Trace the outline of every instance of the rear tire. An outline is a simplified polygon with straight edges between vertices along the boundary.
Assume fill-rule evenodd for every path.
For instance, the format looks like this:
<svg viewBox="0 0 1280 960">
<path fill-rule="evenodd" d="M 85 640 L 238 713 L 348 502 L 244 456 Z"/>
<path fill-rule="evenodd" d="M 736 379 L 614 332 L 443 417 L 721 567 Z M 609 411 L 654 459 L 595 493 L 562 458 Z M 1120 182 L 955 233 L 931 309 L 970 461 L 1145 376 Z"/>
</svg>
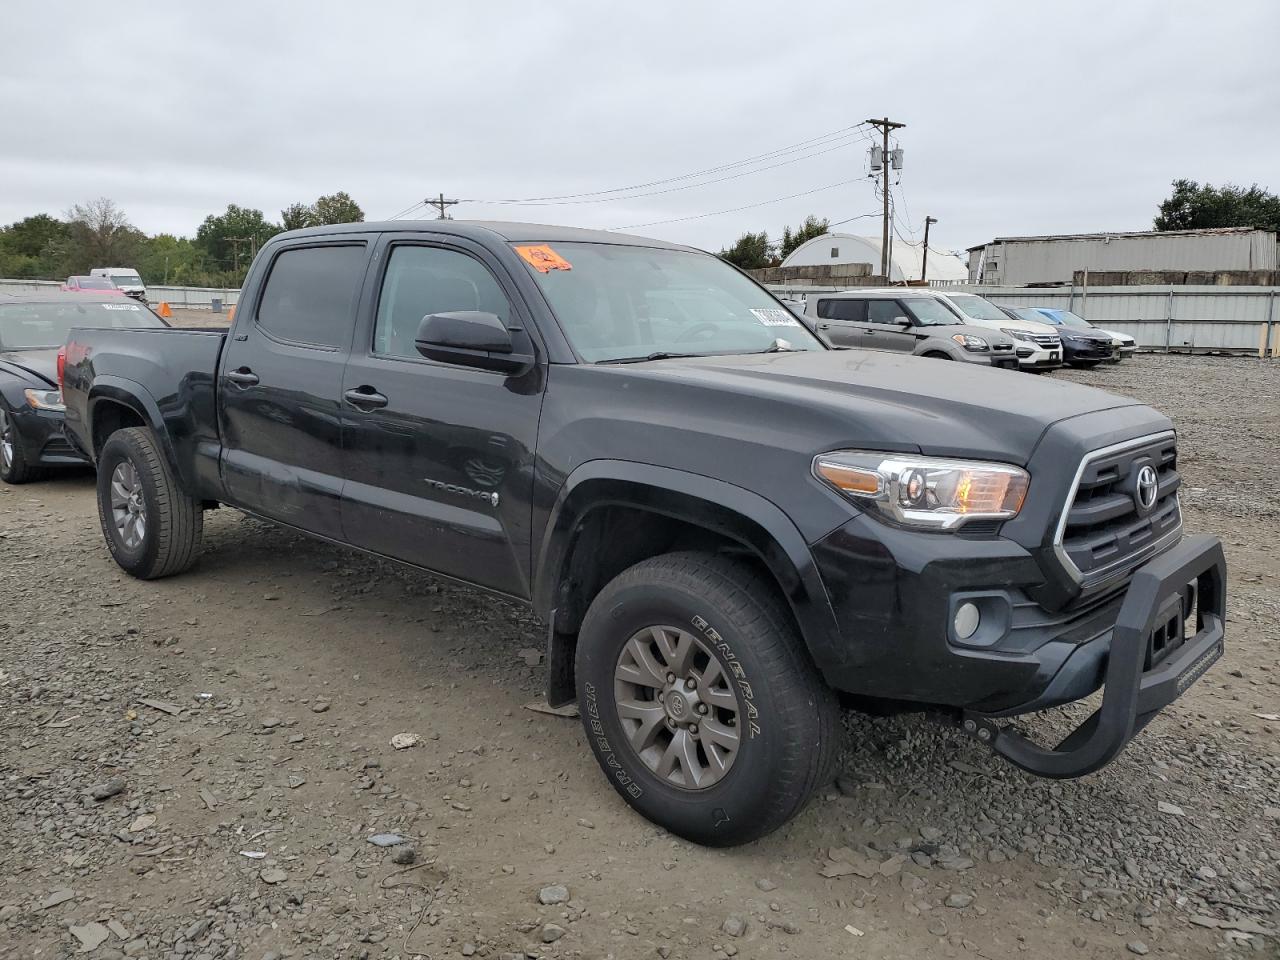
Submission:
<svg viewBox="0 0 1280 960">
<path fill-rule="evenodd" d="M 701 844 L 723 846 L 745 843 L 771 833 L 799 812 L 817 787 L 830 780 L 838 747 L 839 705 L 808 656 L 791 614 L 773 582 L 745 563 L 703 553 L 672 553 L 640 562 L 611 581 L 592 602 L 579 633 L 576 658 L 577 693 L 588 741 L 610 783 L 637 812 L 674 833 Z"/>
<path fill-rule="evenodd" d="M 147 580 L 170 576 L 188 570 L 199 556 L 203 518 L 201 501 L 186 495 L 177 485 L 173 472 L 154 435 L 148 428 L 132 427 L 116 431 L 107 440 L 98 459 L 97 487 L 99 516 L 108 549 L 119 566 L 137 578 Z"/>
</svg>

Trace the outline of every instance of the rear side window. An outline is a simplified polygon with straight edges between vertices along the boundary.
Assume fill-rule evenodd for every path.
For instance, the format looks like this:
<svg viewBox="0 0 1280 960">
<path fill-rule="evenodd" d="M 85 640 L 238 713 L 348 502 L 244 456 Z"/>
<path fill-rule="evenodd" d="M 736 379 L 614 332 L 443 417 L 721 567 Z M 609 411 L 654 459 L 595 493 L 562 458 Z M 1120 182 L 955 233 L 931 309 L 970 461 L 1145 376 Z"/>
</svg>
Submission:
<svg viewBox="0 0 1280 960">
<path fill-rule="evenodd" d="M 365 267 L 365 246 L 361 245 L 337 245 L 289 249 L 278 255 L 273 263 L 258 310 L 257 322 L 271 337 L 303 344 L 335 348 L 347 348 L 350 344 L 355 318 L 355 305 Z"/>
<path fill-rule="evenodd" d="M 496 314 L 506 325 L 510 321 L 510 304 L 498 282 L 481 262 L 466 254 L 442 248 L 402 245 L 394 248 L 384 277 L 374 331 L 374 353 L 395 357 L 419 359 L 415 341 L 422 319 L 430 314 L 460 311 L 480 311 Z"/>
<path fill-rule="evenodd" d="M 817 311 L 819 318 L 845 321 L 860 322 L 865 321 L 867 310 L 867 304 L 866 300 L 850 299 L 827 299 L 818 301 Z"/>
</svg>

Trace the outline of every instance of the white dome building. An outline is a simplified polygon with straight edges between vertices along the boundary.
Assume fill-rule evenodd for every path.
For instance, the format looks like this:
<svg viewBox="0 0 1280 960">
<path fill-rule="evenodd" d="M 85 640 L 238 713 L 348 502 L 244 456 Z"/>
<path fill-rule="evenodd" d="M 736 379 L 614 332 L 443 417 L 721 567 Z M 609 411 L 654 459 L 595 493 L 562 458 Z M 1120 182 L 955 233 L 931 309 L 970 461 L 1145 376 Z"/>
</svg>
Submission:
<svg viewBox="0 0 1280 960">
<path fill-rule="evenodd" d="M 879 238 L 863 237 L 845 233 L 828 233 L 805 242 L 781 262 L 781 268 L 858 263 L 870 263 L 874 274 L 879 271 L 881 260 L 881 242 Z M 890 282 L 920 281 L 923 257 L 923 244 L 911 244 L 894 238 L 891 244 Z M 964 282 L 968 280 L 969 274 L 967 263 L 948 251 L 930 246 L 928 260 L 928 281 Z"/>
</svg>

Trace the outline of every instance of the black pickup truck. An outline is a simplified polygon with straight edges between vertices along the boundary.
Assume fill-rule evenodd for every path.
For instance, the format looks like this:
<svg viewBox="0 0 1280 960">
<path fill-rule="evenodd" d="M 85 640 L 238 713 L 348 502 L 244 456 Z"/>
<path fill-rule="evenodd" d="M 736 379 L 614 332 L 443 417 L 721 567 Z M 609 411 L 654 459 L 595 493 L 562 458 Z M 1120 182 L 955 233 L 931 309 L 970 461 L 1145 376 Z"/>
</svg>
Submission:
<svg viewBox="0 0 1280 960">
<path fill-rule="evenodd" d="M 197 560 L 204 511 L 222 505 L 529 603 L 548 627 L 548 701 L 578 703 L 591 746 L 611 785 L 639 812 L 680 835 L 710 844 L 742 843 L 783 825 L 832 773 L 841 707 L 936 713 L 1028 772 L 1065 779 L 1098 770 L 1223 653 L 1225 563 L 1217 539 L 1182 535 L 1176 438 L 1169 420 L 1145 405 L 1084 387 L 961 364 L 826 347 L 762 287 L 713 256 L 686 247 L 610 233 L 524 224 L 392 222 L 306 229 L 274 237 L 253 262 L 230 330 L 73 330 L 65 347 L 63 386 L 69 437 L 97 463 L 101 524 L 112 557 L 141 579 L 178 574 Z M 1006 718 L 1078 700 L 1106 687 L 1098 711 L 1057 746 L 1042 746 L 1012 729 Z"/>
</svg>

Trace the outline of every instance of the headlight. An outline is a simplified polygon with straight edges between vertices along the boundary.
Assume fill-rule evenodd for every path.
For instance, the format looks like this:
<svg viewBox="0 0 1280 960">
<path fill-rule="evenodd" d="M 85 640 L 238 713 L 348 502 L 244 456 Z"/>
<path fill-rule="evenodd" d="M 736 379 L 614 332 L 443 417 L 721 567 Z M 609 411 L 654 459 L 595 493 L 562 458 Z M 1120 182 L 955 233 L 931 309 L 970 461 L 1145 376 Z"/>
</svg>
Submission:
<svg viewBox="0 0 1280 960">
<path fill-rule="evenodd" d="M 903 526 L 939 531 L 952 531 L 972 519 L 1008 519 L 1020 512 L 1029 484 L 1029 474 L 1020 468 L 1004 464 L 863 451 L 838 451 L 814 457 L 813 475 L 846 496 L 873 509 L 883 519 Z"/>
<path fill-rule="evenodd" d="M 988 344 L 986 340 L 980 337 L 962 334 L 956 334 L 951 337 L 952 340 L 961 345 L 968 351 L 977 352 L 988 351 Z"/>
<path fill-rule="evenodd" d="M 1028 332 L 1021 330 L 1009 328 L 1009 329 L 1002 328 L 1001 332 L 1018 340 L 1029 341 L 1033 341 L 1033 335 Z"/>
<path fill-rule="evenodd" d="M 59 390 L 45 390 L 25 389 L 24 395 L 29 405 L 36 409 L 62 412 L 66 410 Z"/>
</svg>

